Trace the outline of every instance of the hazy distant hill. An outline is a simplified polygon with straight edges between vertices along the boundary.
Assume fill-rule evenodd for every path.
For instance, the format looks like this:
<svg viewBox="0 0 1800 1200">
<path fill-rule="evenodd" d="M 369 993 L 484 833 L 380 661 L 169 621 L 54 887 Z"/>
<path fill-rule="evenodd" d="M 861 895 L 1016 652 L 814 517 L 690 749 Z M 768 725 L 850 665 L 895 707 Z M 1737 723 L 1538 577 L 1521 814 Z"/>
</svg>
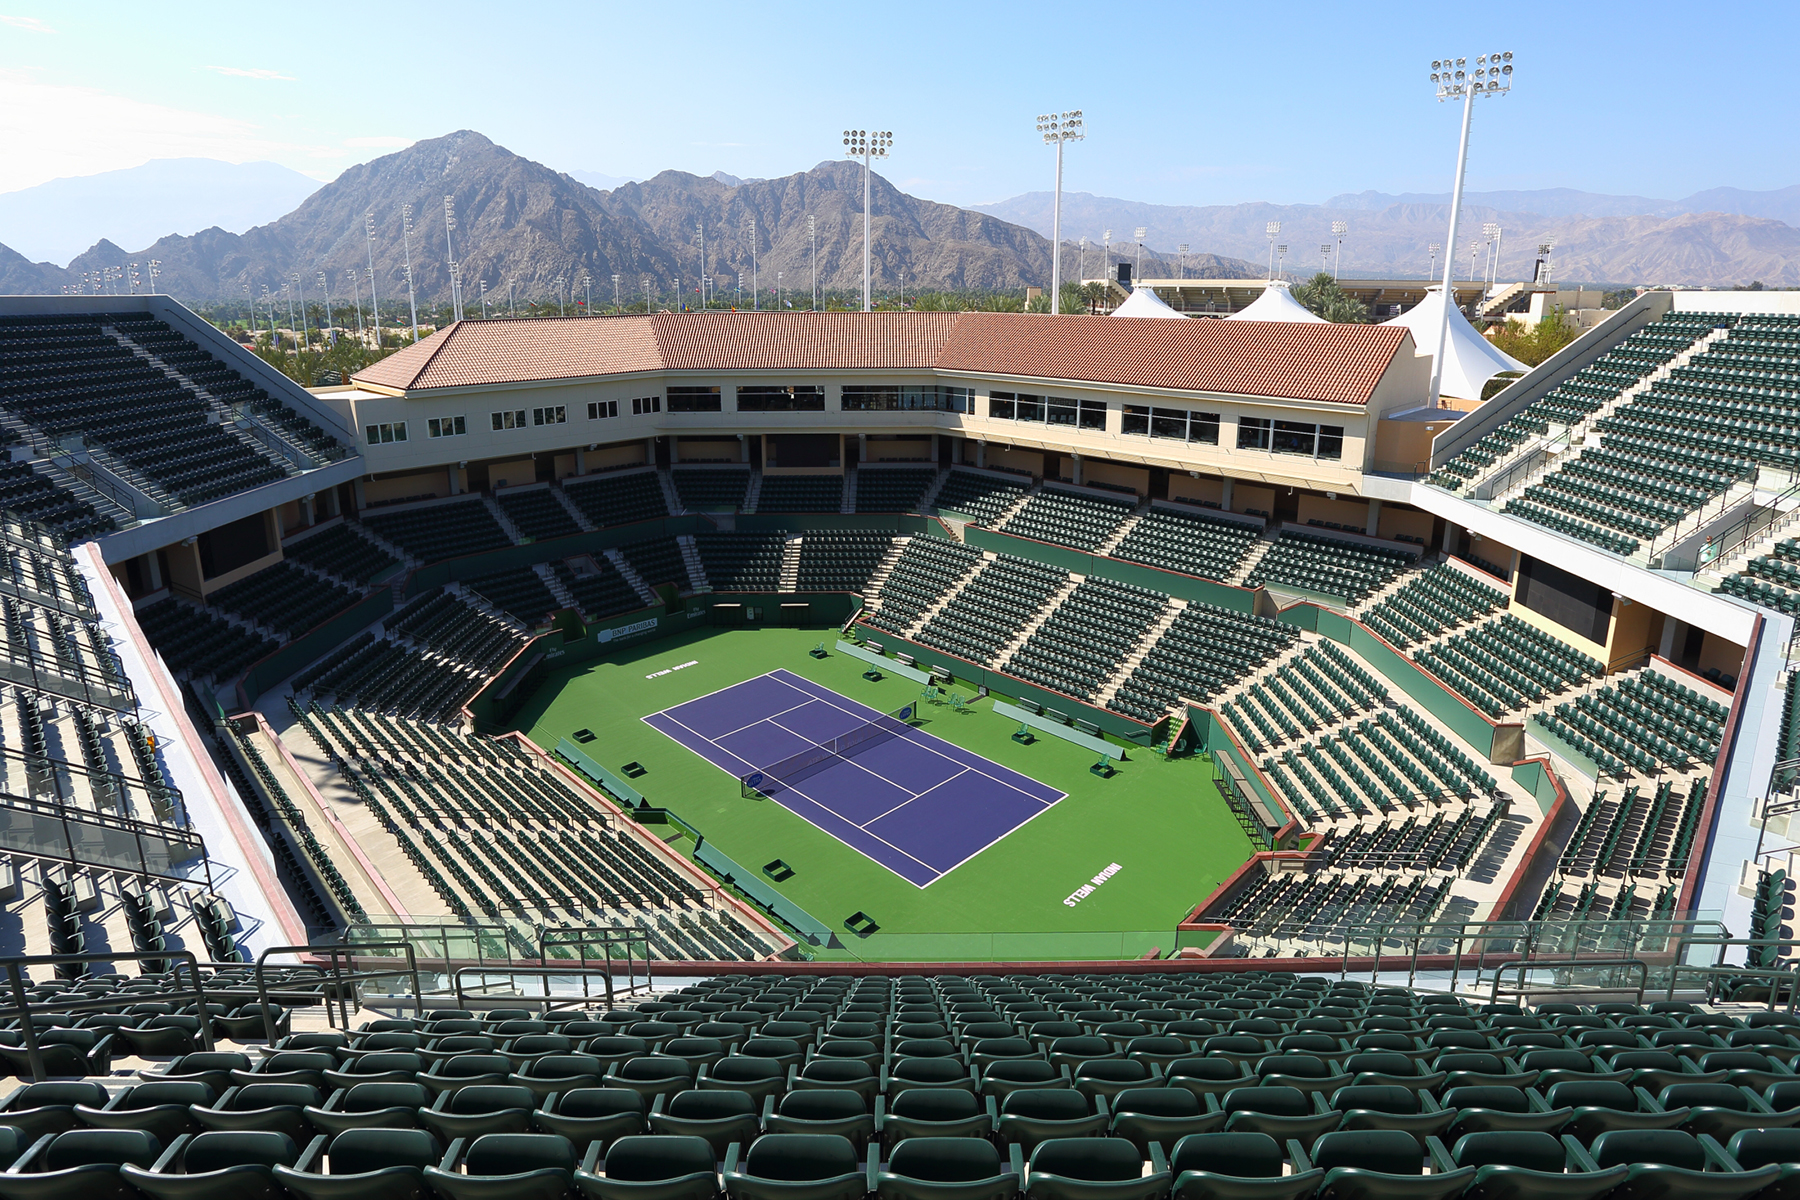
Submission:
<svg viewBox="0 0 1800 1200">
<path fill-rule="evenodd" d="M 239 232 L 274 220 L 291 211 L 321 185 L 316 180 L 270 161 L 235 164 L 199 158 L 154 160 L 137 167 L 81 177 L 58 179 L 24 190 L 0 194 L 0 241 L 30 258 L 65 263 L 101 238 L 126 246 L 142 246 L 168 233 L 189 234 L 214 226 Z"/>
</svg>

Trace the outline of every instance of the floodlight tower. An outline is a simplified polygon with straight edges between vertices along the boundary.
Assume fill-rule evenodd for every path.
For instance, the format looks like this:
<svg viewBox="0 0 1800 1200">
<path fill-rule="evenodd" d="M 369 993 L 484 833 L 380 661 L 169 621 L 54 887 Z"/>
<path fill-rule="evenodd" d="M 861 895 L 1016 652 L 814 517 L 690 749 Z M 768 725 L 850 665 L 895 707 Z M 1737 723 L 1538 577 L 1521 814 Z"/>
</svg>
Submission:
<svg viewBox="0 0 1800 1200">
<path fill-rule="evenodd" d="M 1085 281 L 1085 253 L 1088 243 L 1088 238 L 1084 236 L 1079 239 L 1078 266 L 1078 280 Z"/>
<path fill-rule="evenodd" d="M 615 292 L 615 315 L 621 310 L 620 293 L 620 284 L 621 278 L 620 274 L 615 273 L 611 277 L 614 284 Z"/>
<path fill-rule="evenodd" d="M 360 270 L 353 270 L 351 274 L 353 289 L 353 305 L 355 309 L 358 327 L 359 341 L 366 341 L 366 333 L 364 319 L 360 305 Z"/>
<path fill-rule="evenodd" d="M 446 240 L 452 295 L 452 310 L 453 320 L 459 321 L 463 318 L 458 265 L 454 254 L 453 233 L 456 223 L 455 219 L 453 197 L 447 194 L 444 198 L 444 207 L 446 227 Z"/>
<path fill-rule="evenodd" d="M 756 219 L 752 216 L 745 219 L 744 226 L 744 231 L 749 240 L 752 260 L 751 287 L 753 306 L 753 311 L 759 309 L 759 303 L 757 295 L 757 264 Z M 740 292 L 741 290 L 741 275 L 740 277 Z"/>
<path fill-rule="evenodd" d="M 317 276 L 321 291 L 324 298 L 326 321 L 326 336 L 331 345 L 335 346 L 335 325 L 331 310 L 329 294 L 329 287 L 326 272 L 321 268 L 318 272 Z"/>
<path fill-rule="evenodd" d="M 1428 272 L 1428 279 L 1435 278 L 1435 259 L 1442 247 L 1437 243 L 1431 243 L 1428 247 L 1432 265 Z"/>
<path fill-rule="evenodd" d="M 310 337 L 307 313 L 305 309 L 303 287 L 301 283 L 301 277 L 297 272 L 290 274 L 295 291 L 302 326 L 301 335 L 301 342 L 303 346 L 309 343 Z"/>
<path fill-rule="evenodd" d="M 372 322 L 376 332 L 377 349 L 380 345 L 380 330 L 379 307 L 373 255 L 375 232 L 372 210 L 365 213 L 365 231 L 368 254 L 368 276 L 371 287 Z"/>
<path fill-rule="evenodd" d="M 1340 277 L 1341 269 L 1341 250 L 1342 242 L 1348 231 L 1347 221 L 1333 221 L 1331 227 L 1332 232 L 1336 245 L 1336 255 L 1334 259 L 1333 274 L 1334 281 Z"/>
<path fill-rule="evenodd" d="M 816 217 L 810 213 L 807 217 L 807 225 L 809 240 L 811 248 L 812 280 L 811 310 L 816 311 L 819 306 L 818 295 L 816 261 Z"/>
<path fill-rule="evenodd" d="M 1281 221 L 1271 221 L 1266 223 L 1265 232 L 1270 248 L 1269 263 L 1267 275 L 1269 279 L 1274 279 L 1274 253 L 1275 241 L 1281 230 Z"/>
<path fill-rule="evenodd" d="M 1134 279 L 1141 279 L 1141 259 L 1144 240 L 1147 233 L 1147 227 L 1135 227 L 1134 232 L 1134 237 L 1136 244 L 1136 255 L 1134 269 Z"/>
<path fill-rule="evenodd" d="M 1277 267 L 1276 278 L 1281 278 L 1284 274 L 1284 266 L 1285 256 L 1288 251 L 1288 244 L 1277 244 L 1276 249 L 1278 267 Z"/>
<path fill-rule="evenodd" d="M 1321 269 L 1322 273 L 1330 267 L 1330 260 L 1332 248 L 1332 243 L 1321 243 L 1319 247 L 1321 254 Z"/>
<path fill-rule="evenodd" d="M 559 317 L 566 315 L 564 311 L 564 291 L 565 277 L 559 276 L 554 279 L 559 308 Z"/>
<path fill-rule="evenodd" d="M 1509 93 L 1513 71 L 1513 52 L 1507 51 L 1478 56 L 1471 72 L 1466 58 L 1432 60 L 1430 78 L 1440 102 L 1456 98 L 1464 100 L 1458 156 L 1451 206 L 1445 273 L 1442 283 L 1442 310 L 1437 344 L 1438 352 L 1434 354 L 1428 406 L 1435 407 L 1439 399 L 1448 333 L 1454 266 L 1452 257 L 1463 192 L 1473 104 L 1475 96 L 1500 96 Z"/>
<path fill-rule="evenodd" d="M 641 289 L 645 297 L 646 309 L 646 316 L 653 312 L 653 302 L 650 290 L 651 277 L 645 276 L 641 278 Z"/>
<path fill-rule="evenodd" d="M 489 285 L 487 280 L 484 278 L 479 281 L 480 296 L 483 312 L 483 320 L 487 320 L 489 315 L 487 294 Z"/>
<path fill-rule="evenodd" d="M 410 240 L 412 208 L 411 203 L 403 204 L 403 241 L 405 256 L 405 270 L 407 281 L 409 305 L 411 310 L 412 330 L 415 343 L 419 340 L 416 301 L 416 295 L 412 265 L 410 259 Z"/>
<path fill-rule="evenodd" d="M 1054 144 L 1056 151 L 1056 166 L 1053 211 L 1051 312 L 1054 316 L 1060 312 L 1061 257 L 1060 217 L 1064 146 L 1068 142 L 1085 138 L 1082 110 L 1070 110 L 1059 113 L 1041 114 L 1037 119 L 1037 128 L 1046 144 Z"/>
<path fill-rule="evenodd" d="M 1185 279 L 1185 270 L 1186 260 L 1190 247 L 1188 243 L 1180 243 L 1177 248 L 1178 250 L 1178 269 L 1180 278 Z"/>
<path fill-rule="evenodd" d="M 1110 243 L 1113 231 L 1106 228 L 1103 235 L 1103 259 L 1101 275 L 1104 279 L 1110 275 L 1112 268 L 1110 261 Z"/>
<path fill-rule="evenodd" d="M 149 290 L 151 294 L 156 294 L 156 279 L 160 272 L 161 261 L 156 259 L 150 259 L 147 263 L 149 282 Z"/>
<path fill-rule="evenodd" d="M 1483 273 L 1483 281 L 1488 282 L 1490 291 L 1492 286 L 1491 276 L 1495 258 L 1494 254 L 1496 242 L 1500 228 L 1496 223 L 1488 222 L 1482 225 L 1482 237 L 1488 253 L 1487 265 Z"/>
<path fill-rule="evenodd" d="M 1494 245 L 1493 252 L 1490 262 L 1489 281 L 1490 291 L 1497 287 L 1498 271 L 1503 245 L 1503 227 L 1497 223 L 1490 223 Z"/>
<path fill-rule="evenodd" d="M 846 157 L 862 159 L 864 167 L 863 312 L 871 312 L 871 287 L 870 212 L 872 159 L 890 157 L 893 140 L 892 131 L 845 130 L 843 136 Z"/>
</svg>

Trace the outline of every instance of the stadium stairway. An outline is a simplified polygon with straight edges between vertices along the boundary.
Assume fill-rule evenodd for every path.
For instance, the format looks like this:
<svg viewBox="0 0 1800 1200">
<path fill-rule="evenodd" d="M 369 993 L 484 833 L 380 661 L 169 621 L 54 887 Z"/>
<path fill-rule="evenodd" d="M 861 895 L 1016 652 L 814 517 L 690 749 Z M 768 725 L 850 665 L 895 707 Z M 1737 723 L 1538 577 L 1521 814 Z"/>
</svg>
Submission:
<svg viewBox="0 0 1800 1200">
<path fill-rule="evenodd" d="M 951 584 L 930 606 L 922 610 L 918 618 L 900 636 L 914 641 L 919 632 L 946 606 L 958 595 L 987 567 L 998 560 L 998 556 L 992 552 L 984 552 L 980 560 Z"/>
<path fill-rule="evenodd" d="M 1164 611 L 1153 626 L 1122 660 L 1118 668 L 1102 685 L 1091 702 L 1096 708 L 1107 708 L 1123 684 L 1146 658 L 1150 651 L 1188 605 L 1186 600 L 1170 596 Z"/>
<path fill-rule="evenodd" d="M 1649 392 L 1657 382 L 1668 377 L 1675 369 L 1685 366 L 1731 334 L 1729 327 L 1711 331 L 1666 362 L 1659 365 L 1588 415 L 1576 429 L 1590 431 L 1596 428 L 1598 422 L 1640 395 Z M 1488 469 L 1473 477 L 1459 490 L 1463 494 L 1479 497 L 1484 484 L 1502 476 L 1528 455 L 1543 452 L 1546 439 L 1535 437 L 1527 439 L 1509 453 L 1498 458 Z M 1528 472 L 1524 478 L 1509 484 L 1504 494 L 1492 497 L 1490 502 L 1497 506 L 1568 462 L 1571 454 L 1587 447 L 1587 438 L 1571 438 L 1561 450 L 1553 450 L 1539 466 Z M 1596 437 L 1592 444 L 1599 445 Z"/>
<path fill-rule="evenodd" d="M 659 599 L 635 568 L 617 547 L 604 550 L 604 555 L 620 574 L 633 588 L 646 605 L 658 604 Z"/>
<path fill-rule="evenodd" d="M 1238 586 L 1244 586 L 1246 581 L 1256 570 L 1258 566 L 1279 538 L 1280 526 L 1275 523 L 1270 523 L 1238 564 L 1231 578 L 1223 582 Z"/>
<path fill-rule="evenodd" d="M 710 593 L 713 589 L 708 579 L 693 535 L 683 534 L 676 539 L 695 594 Z"/>
<path fill-rule="evenodd" d="M 576 523 L 582 531 L 591 531 L 597 528 L 594 524 L 566 492 L 561 483 L 557 482 L 551 485 L 549 490 Z"/>
<path fill-rule="evenodd" d="M 481 499 L 484 506 L 514 545 L 523 544 L 524 539 L 519 530 L 496 499 L 491 495 L 483 494 Z"/>
<path fill-rule="evenodd" d="M 783 548 L 779 579 L 780 592 L 789 593 L 798 591 L 798 579 L 803 536 L 795 536 L 787 538 Z"/>
<path fill-rule="evenodd" d="M 842 514 L 854 514 L 856 510 L 857 474 L 855 464 L 849 464 L 844 472 L 843 493 L 839 511 Z"/>
<path fill-rule="evenodd" d="M 871 597 L 879 595 L 882 587 L 898 562 L 906 547 L 913 539 L 909 536 L 899 536 L 894 538 L 890 549 L 871 572 L 865 590 L 865 595 Z"/>
<path fill-rule="evenodd" d="M 539 563 L 534 565 L 533 570 L 555 598 L 559 605 L 571 609 L 579 610 L 580 606 L 565 584 L 558 578 L 549 563 Z"/>
<path fill-rule="evenodd" d="M 671 515 L 681 515 L 687 511 L 675 486 L 671 471 L 666 468 L 656 468 L 655 473 L 664 496 L 666 504 Z"/>
<path fill-rule="evenodd" d="M 15 412 L 0 410 L 0 429 L 12 433 L 16 444 L 30 446 L 34 452 L 33 472 L 50 479 L 105 515 L 112 517 L 121 528 L 136 524 L 138 519 L 136 513 L 95 488 L 69 470 L 55 464 L 52 457 L 61 443 Z M 159 486 L 97 445 L 84 448 L 91 459 L 169 513 L 187 507 Z"/>
<path fill-rule="evenodd" d="M 421 565 L 420 560 L 408 553 L 397 544 L 383 537 L 365 522 L 351 521 L 355 532 L 401 563 L 403 569 L 394 576 L 396 589 L 409 572 Z"/>
<path fill-rule="evenodd" d="M 1140 522 L 1151 505 L 1147 499 L 1136 507 L 1128 517 L 1118 525 L 1112 533 L 1095 552 L 1100 555 L 1110 556 Z"/>
<path fill-rule="evenodd" d="M 1781 514 L 1763 533 L 1717 559 L 1696 574 L 1696 581 L 1709 588 L 1715 588 L 1726 577 L 1744 570 L 1753 561 L 1775 551 L 1779 544 L 1794 536 L 1796 527 L 1800 525 L 1800 502 Z"/>
<path fill-rule="evenodd" d="M 1015 637 L 1004 646 L 991 664 L 991 669 L 1004 672 L 1012 659 L 1031 637 L 1056 611 L 1087 577 L 1071 573 L 1062 584 L 1046 601 L 1023 626 Z"/>
<path fill-rule="evenodd" d="M 1024 492 L 1012 503 L 995 515 L 993 519 L 985 523 L 987 527 L 993 529 L 1000 529 L 1013 519 L 1029 502 L 1032 496 L 1041 490 L 1041 486 L 1028 486 Z"/>
<path fill-rule="evenodd" d="M 930 513 L 934 508 L 939 494 L 950 475 L 950 471 L 946 468 L 938 471 L 935 479 L 919 500 L 918 509 L 921 513 Z"/>
<path fill-rule="evenodd" d="M 739 509 L 740 513 L 747 514 L 752 514 L 757 511 L 763 480 L 763 471 L 752 469 L 749 474 L 749 480 L 744 499 Z"/>
</svg>

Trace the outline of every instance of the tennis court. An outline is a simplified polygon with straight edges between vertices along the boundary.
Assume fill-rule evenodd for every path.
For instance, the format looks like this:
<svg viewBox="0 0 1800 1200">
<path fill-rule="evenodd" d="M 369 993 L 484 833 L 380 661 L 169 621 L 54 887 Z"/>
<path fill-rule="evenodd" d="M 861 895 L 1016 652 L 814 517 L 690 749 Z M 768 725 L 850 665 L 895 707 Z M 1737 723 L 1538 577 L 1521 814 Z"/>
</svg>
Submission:
<svg viewBox="0 0 1800 1200">
<path fill-rule="evenodd" d="M 1066 794 L 922 730 L 910 728 L 880 712 L 786 670 L 779 669 L 642 718 L 645 723 L 739 779 L 776 768 L 759 790 L 787 809 L 918 887 L 925 887 L 1063 799 Z M 837 753 L 820 756 L 814 748 L 838 738 L 846 742 Z"/>
</svg>

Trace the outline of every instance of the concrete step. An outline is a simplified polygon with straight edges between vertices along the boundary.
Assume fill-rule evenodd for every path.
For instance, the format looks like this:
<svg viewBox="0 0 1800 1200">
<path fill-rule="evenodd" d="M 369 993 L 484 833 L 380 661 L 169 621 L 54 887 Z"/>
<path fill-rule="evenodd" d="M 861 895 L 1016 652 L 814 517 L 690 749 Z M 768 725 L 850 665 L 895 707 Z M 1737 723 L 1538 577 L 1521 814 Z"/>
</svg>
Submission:
<svg viewBox="0 0 1800 1200">
<path fill-rule="evenodd" d="M 659 603 L 658 597 L 619 549 L 615 547 L 604 551 L 605 558 L 618 570 L 620 574 L 633 588 L 646 605 Z"/>
<path fill-rule="evenodd" d="M 839 512 L 845 514 L 852 514 L 856 512 L 856 500 L 857 472 L 854 465 L 844 473 L 843 497 Z"/>
<path fill-rule="evenodd" d="M 702 560 L 698 552 L 695 540 L 692 535 L 680 535 L 677 539 L 690 579 L 693 593 L 709 593 L 713 590 L 707 578 Z"/>
<path fill-rule="evenodd" d="M 739 511 L 745 514 L 752 514 L 757 511 L 763 479 L 763 473 L 759 470 L 752 469 L 745 496 Z"/>
<path fill-rule="evenodd" d="M 524 538 L 517 526 L 512 522 L 495 498 L 490 495 L 482 495 L 482 502 L 514 544 L 524 544 Z"/>
<path fill-rule="evenodd" d="M 1188 605 L 1186 600 L 1170 597 L 1163 611 L 1150 629 L 1123 659 L 1118 668 L 1101 686 L 1092 699 L 1092 703 L 1103 708 L 1109 704 L 1125 681 L 1145 659 L 1156 644 Z"/>
<path fill-rule="evenodd" d="M 897 564 L 907 545 L 912 541 L 912 537 L 903 536 L 895 538 L 891 549 L 875 567 L 865 588 L 865 613 L 872 613 L 879 609 L 881 589 Z"/>
<path fill-rule="evenodd" d="M 790 593 L 798 590 L 798 575 L 803 537 L 795 536 L 787 539 L 784 546 L 780 575 L 780 591 Z"/>
<path fill-rule="evenodd" d="M 1002 648 L 992 664 L 992 669 L 1003 671 L 1006 666 L 1039 628 L 1049 619 L 1065 600 L 1086 577 L 1081 575 L 1071 574 L 1064 583 L 1036 612 L 1015 637 Z"/>
<path fill-rule="evenodd" d="M 666 469 L 658 468 L 655 472 L 671 515 L 680 515 L 686 511 L 673 481 L 671 472 Z"/>
<path fill-rule="evenodd" d="M 902 636 L 912 639 L 957 595 L 967 587 L 990 564 L 998 560 L 998 556 L 987 551 L 980 560 L 948 586 L 935 602 L 923 610 L 919 618 L 905 630 Z"/>
<path fill-rule="evenodd" d="M 1271 536 L 1277 527 L 1272 524 L 1265 532 L 1250 548 L 1228 582 L 1234 585 L 1243 585 L 1276 542 L 1278 536 Z"/>
<path fill-rule="evenodd" d="M 559 578 L 548 563 L 534 564 L 533 569 L 560 605 L 566 608 L 578 609 L 579 605 L 573 595 Z"/>
<path fill-rule="evenodd" d="M 549 490 L 571 517 L 582 531 L 593 531 L 596 527 L 593 523 L 566 492 L 559 481 L 551 484 Z"/>
</svg>

